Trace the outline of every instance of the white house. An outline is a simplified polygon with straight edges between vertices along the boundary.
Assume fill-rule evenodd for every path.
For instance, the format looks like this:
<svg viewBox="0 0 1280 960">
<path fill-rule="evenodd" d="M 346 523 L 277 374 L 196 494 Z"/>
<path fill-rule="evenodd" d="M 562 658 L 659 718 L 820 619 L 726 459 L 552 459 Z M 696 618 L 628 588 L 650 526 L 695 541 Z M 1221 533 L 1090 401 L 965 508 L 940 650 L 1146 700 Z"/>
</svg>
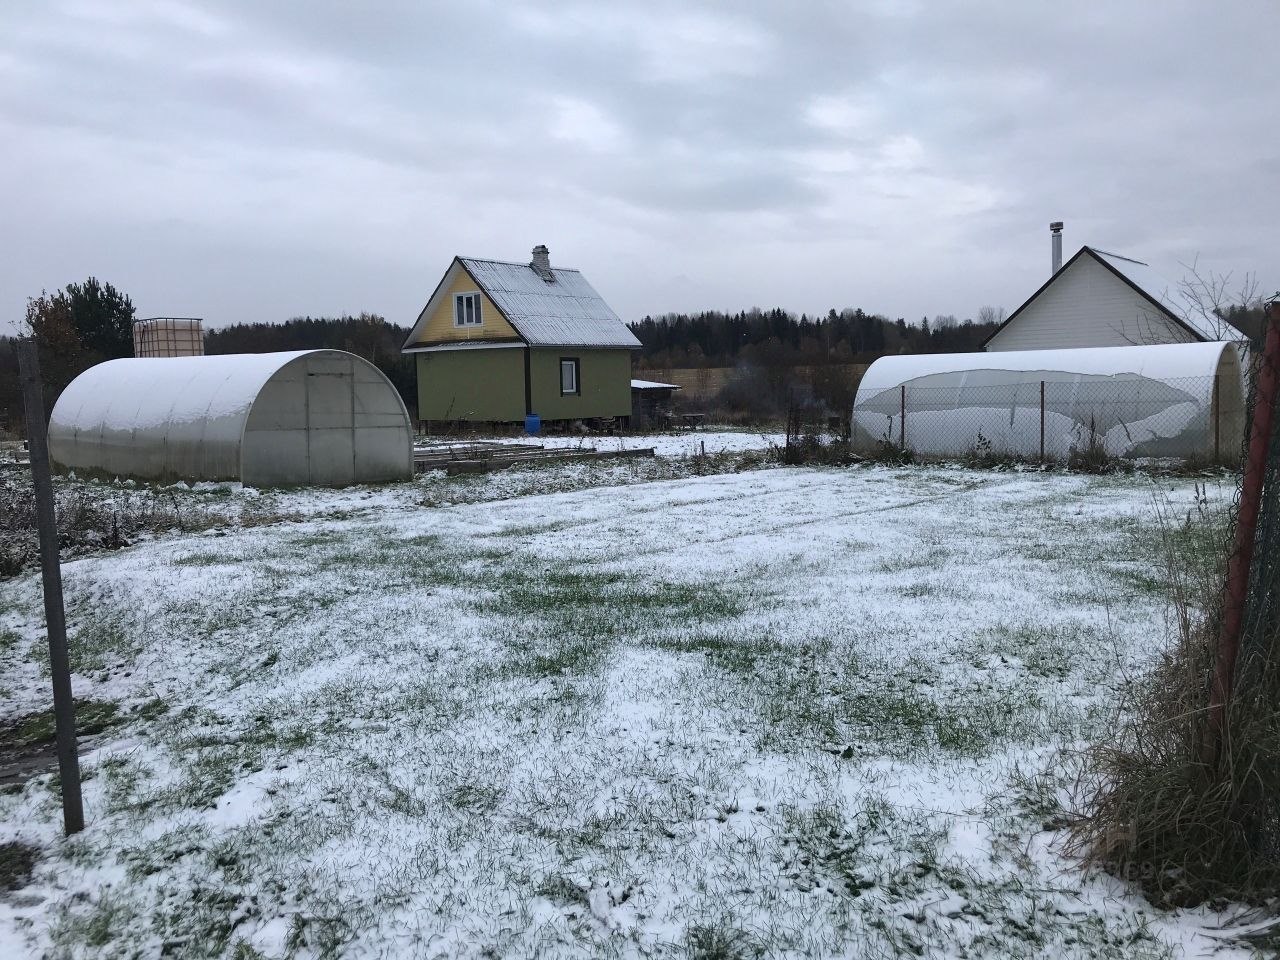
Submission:
<svg viewBox="0 0 1280 960">
<path fill-rule="evenodd" d="M 1050 278 L 982 344 L 986 351 L 1014 351 L 1237 340 L 1242 338 L 1226 321 L 1210 324 L 1195 311 L 1181 308 L 1179 291 L 1146 263 L 1084 245 L 1065 265 L 1061 264 L 1061 222 L 1050 224 L 1053 243 L 1053 268 Z"/>
</svg>

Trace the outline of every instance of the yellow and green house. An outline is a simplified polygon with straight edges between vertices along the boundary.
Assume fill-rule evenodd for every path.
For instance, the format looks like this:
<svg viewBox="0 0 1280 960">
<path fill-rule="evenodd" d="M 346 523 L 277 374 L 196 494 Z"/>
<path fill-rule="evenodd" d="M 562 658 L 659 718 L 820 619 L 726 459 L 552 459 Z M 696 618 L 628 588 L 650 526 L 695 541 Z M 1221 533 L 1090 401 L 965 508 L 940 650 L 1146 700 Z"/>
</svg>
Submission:
<svg viewBox="0 0 1280 960">
<path fill-rule="evenodd" d="M 415 354 L 420 421 L 519 422 L 532 413 L 546 422 L 628 417 L 631 413 L 631 353 L 642 345 L 577 269 L 551 268 L 547 247 L 538 245 L 529 264 L 455 257 L 409 334 L 402 352 Z"/>
</svg>

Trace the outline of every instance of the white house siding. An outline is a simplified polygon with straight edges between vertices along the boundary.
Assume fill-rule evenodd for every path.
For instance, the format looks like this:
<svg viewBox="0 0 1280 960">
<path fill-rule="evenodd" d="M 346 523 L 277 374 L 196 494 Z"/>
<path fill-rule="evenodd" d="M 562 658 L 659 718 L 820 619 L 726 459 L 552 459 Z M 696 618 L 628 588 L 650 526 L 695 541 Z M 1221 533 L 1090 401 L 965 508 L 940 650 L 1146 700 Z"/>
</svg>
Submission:
<svg viewBox="0 0 1280 960">
<path fill-rule="evenodd" d="M 1047 288 L 986 345 L 988 351 L 1063 349 L 1189 342 L 1194 339 L 1186 330 L 1162 317 L 1149 301 L 1105 267 L 1086 254 L 1068 265 Z"/>
</svg>

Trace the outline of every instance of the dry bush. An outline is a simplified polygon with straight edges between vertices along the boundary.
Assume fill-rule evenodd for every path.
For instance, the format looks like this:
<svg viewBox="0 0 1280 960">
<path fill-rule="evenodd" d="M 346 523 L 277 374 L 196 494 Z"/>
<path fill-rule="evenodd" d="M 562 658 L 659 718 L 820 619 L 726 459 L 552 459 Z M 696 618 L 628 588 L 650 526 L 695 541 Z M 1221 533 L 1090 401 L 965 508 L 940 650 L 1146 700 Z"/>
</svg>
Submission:
<svg viewBox="0 0 1280 960">
<path fill-rule="evenodd" d="M 853 443 L 850 417 L 832 414 L 827 406 L 794 404 L 788 409 L 785 445 L 772 451 L 782 463 L 789 465 L 812 465 L 845 466 L 864 463 L 877 463 L 903 465 L 915 461 L 912 453 L 885 439 L 870 445 Z"/>
<path fill-rule="evenodd" d="M 1134 685 L 1120 712 L 1125 719 L 1113 741 L 1096 746 L 1086 753 L 1080 816 L 1072 827 L 1071 846 L 1086 862 L 1137 884 L 1158 905 L 1180 906 L 1221 899 L 1264 903 L 1280 895 L 1280 661 L 1275 627 L 1254 634 L 1242 647 L 1223 749 L 1214 763 L 1208 709 L 1231 524 L 1228 514 L 1211 511 L 1201 495 L 1197 510 L 1176 518 L 1166 505 L 1160 512 L 1160 574 L 1168 592 L 1175 641 L 1151 675 Z"/>
<path fill-rule="evenodd" d="M 98 487 L 75 482 L 57 480 L 54 487 L 55 509 L 63 560 L 91 552 L 124 548 L 143 535 L 173 530 L 191 532 L 234 523 L 265 522 L 270 516 L 257 517 L 243 516 L 231 517 L 171 490 L 142 487 L 134 489 L 102 485 Z M 11 577 L 40 564 L 34 491 L 27 466 L 0 467 L 0 578 Z"/>
</svg>

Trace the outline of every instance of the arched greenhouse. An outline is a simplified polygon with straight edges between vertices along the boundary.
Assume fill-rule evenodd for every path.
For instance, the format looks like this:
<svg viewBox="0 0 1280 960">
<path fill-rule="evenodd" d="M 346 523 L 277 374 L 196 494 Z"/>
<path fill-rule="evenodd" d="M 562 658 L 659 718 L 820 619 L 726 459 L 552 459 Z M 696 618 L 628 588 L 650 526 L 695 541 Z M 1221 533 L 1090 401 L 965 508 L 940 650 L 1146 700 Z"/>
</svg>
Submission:
<svg viewBox="0 0 1280 960">
<path fill-rule="evenodd" d="M 58 398 L 49 423 L 50 458 L 61 468 L 91 474 L 152 480 L 239 481 L 252 486 L 313 485 L 334 486 L 412 478 L 412 434 L 408 413 L 395 387 L 376 367 L 358 356 L 335 349 L 271 353 L 113 360 L 92 367 L 76 378 Z"/>
<path fill-rule="evenodd" d="M 877 359 L 865 373 L 857 392 L 852 415 L 853 441 L 864 450 L 886 444 L 928 456 L 953 457 L 982 452 L 1027 457 L 1061 458 L 1090 447 L 1112 456 L 1238 459 L 1241 449 L 1245 415 L 1244 386 L 1237 347 L 1226 341 L 1101 348 L 891 356 Z"/>
</svg>

